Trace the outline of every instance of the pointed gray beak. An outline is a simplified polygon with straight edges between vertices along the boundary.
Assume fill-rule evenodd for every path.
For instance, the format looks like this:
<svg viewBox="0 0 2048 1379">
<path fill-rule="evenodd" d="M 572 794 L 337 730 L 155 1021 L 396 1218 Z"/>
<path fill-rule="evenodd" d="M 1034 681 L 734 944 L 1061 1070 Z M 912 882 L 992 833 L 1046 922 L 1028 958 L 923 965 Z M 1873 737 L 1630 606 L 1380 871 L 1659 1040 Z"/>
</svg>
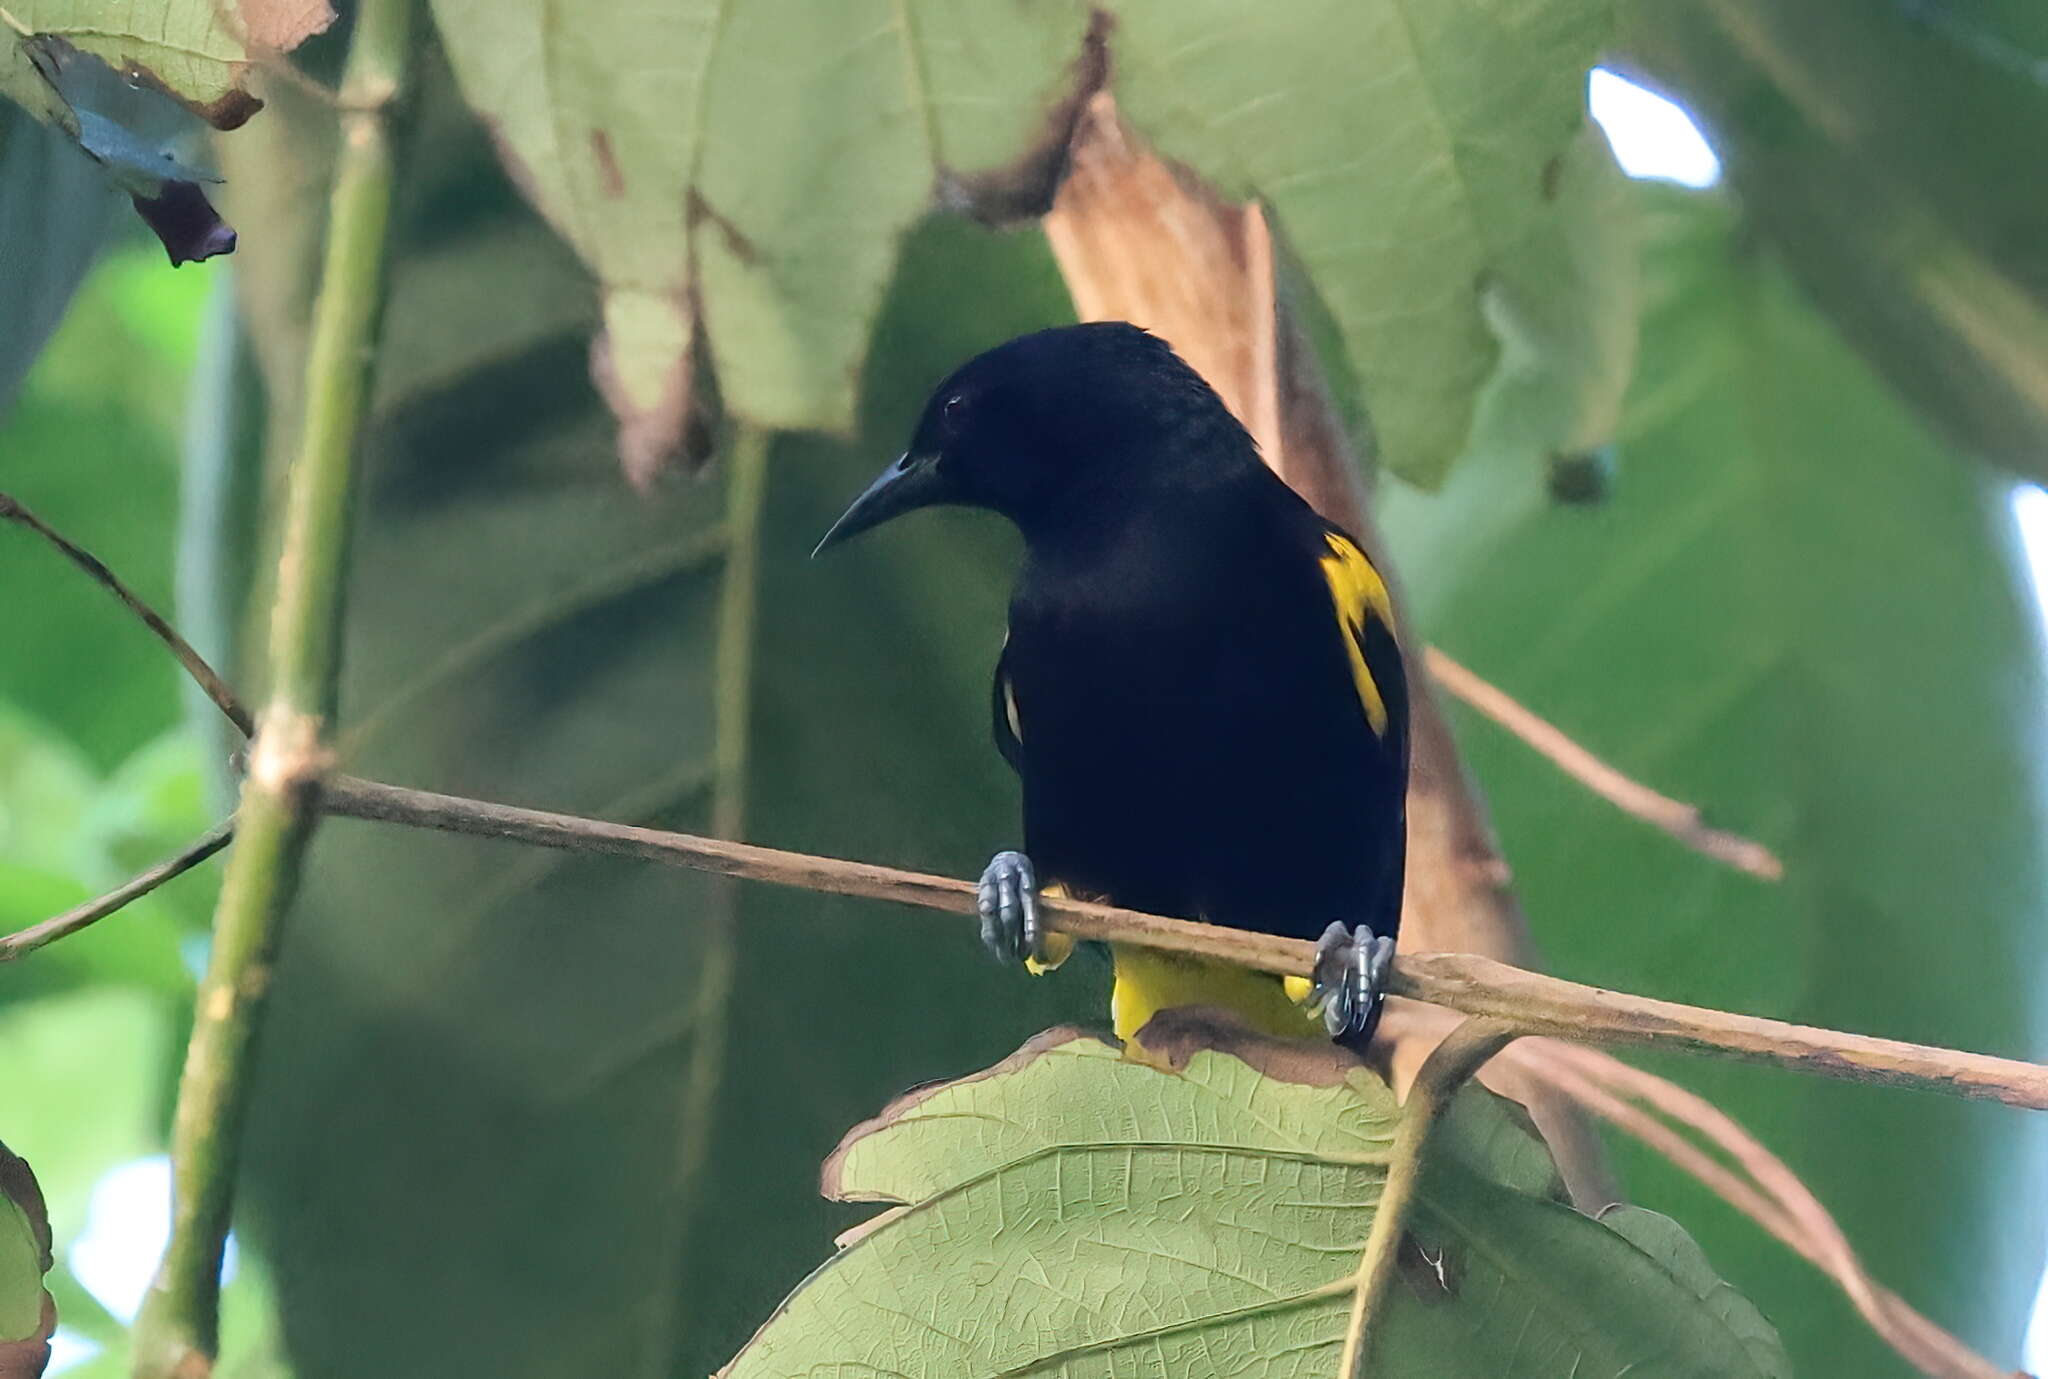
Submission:
<svg viewBox="0 0 2048 1379">
<path fill-rule="evenodd" d="M 911 510 L 949 501 L 951 496 L 947 483 L 938 471 L 936 455 L 915 455 L 907 452 L 885 470 L 862 492 L 825 534 L 812 553 L 812 559 L 833 546 Z"/>
</svg>

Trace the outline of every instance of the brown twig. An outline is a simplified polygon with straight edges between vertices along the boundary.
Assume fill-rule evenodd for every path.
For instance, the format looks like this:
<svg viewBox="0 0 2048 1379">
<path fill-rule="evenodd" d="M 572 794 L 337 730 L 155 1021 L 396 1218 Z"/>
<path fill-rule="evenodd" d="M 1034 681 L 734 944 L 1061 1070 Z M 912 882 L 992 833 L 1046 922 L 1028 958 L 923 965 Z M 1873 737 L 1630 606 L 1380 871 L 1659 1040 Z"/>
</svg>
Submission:
<svg viewBox="0 0 2048 1379">
<path fill-rule="evenodd" d="M 15 961 L 55 941 L 74 934 L 122 908 L 220 852 L 233 838 L 233 820 L 223 821 L 179 853 L 143 871 L 120 886 L 70 910 L 0 938 L 0 964 Z"/>
<path fill-rule="evenodd" d="M 1539 1034 L 1602 1044 L 1705 1052 L 1853 1081 L 1930 1089 L 2034 1109 L 2048 1109 L 2048 1066 L 1822 1029 L 1593 988 L 1468 954 L 1411 953 L 1396 958 L 1389 987 L 1394 994 L 1501 1021 L 1518 1034 Z M 974 914 L 974 886 L 963 880 L 680 833 L 642 828 L 336 776 L 323 787 L 323 807 L 331 813 L 550 847 L 628 857 L 816 891 L 892 901 L 964 915 Z M 1080 939 L 1133 943 L 1285 975 L 1308 975 L 1316 952 L 1308 941 L 1157 916 L 1103 905 L 1048 898 L 1042 904 L 1057 929 Z"/>
<path fill-rule="evenodd" d="M 1546 1036 L 1518 1040 L 1481 1070 L 1480 1080 L 1502 1095 L 1526 1102 L 1532 1089 L 1545 1088 L 1642 1141 L 1833 1279 L 1874 1332 L 1920 1372 L 1941 1379 L 2012 1379 L 2008 1373 L 1975 1352 L 1871 1278 L 1833 1217 L 1788 1166 L 1723 1112 L 1700 1096 L 1598 1051 Z M 1374 1047 L 1375 1062 L 1398 1093 L 1406 1091 L 1427 1051 L 1459 1022 L 1455 1012 L 1407 1001 L 1391 1002 Z M 1707 1143 L 1704 1147 L 1682 1131 L 1691 1131 Z"/>
<path fill-rule="evenodd" d="M 1758 841 L 1705 824 L 1697 807 L 1663 794 L 1619 771 L 1537 714 L 1436 647 L 1424 647 L 1425 664 L 1434 678 L 1445 690 L 1509 732 L 1569 776 L 1623 812 L 1651 824 L 1691 850 L 1764 880 L 1782 880 L 1783 864 L 1773 851 Z"/>
<path fill-rule="evenodd" d="M 1515 1032 L 1497 1021 L 1468 1017 L 1435 1047 L 1420 1069 L 1404 1101 L 1378 1206 L 1356 1273 L 1351 1310 L 1338 1372 L 1340 1379 L 1368 1379 L 1372 1338 L 1396 1272 L 1408 1212 L 1419 1191 L 1428 1141 L 1459 1089 L 1490 1059 L 1515 1038 Z"/>
<path fill-rule="evenodd" d="M 1696 1094 L 1591 1049 L 1551 1040 L 1531 1040 L 1509 1052 L 1516 1065 L 1577 1099 L 1591 1111 L 1637 1137 L 1718 1194 L 1835 1281 L 1874 1332 L 1918 1370 L 1937 1379 L 2010 1379 L 2010 1373 L 1972 1350 L 1871 1277 L 1831 1214 L 1788 1166 L 1726 1114 Z M 1703 1151 L 1659 1118 L 1660 1114 L 1700 1134 L 1733 1161 L 1732 1166 Z"/>
<path fill-rule="evenodd" d="M 190 676 L 245 737 L 253 732 L 254 720 L 233 691 L 189 643 L 100 560 L 53 529 L 13 497 L 0 492 L 0 519 L 11 521 L 36 533 L 126 606 L 169 649 Z"/>
</svg>

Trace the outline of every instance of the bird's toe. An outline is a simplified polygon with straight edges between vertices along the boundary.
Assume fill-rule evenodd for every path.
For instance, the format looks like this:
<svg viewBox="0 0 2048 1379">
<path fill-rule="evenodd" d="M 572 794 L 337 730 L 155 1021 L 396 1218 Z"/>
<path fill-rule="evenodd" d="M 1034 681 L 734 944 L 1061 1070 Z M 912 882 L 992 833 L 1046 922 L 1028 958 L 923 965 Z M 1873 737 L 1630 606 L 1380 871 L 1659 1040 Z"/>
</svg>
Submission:
<svg viewBox="0 0 2048 1379">
<path fill-rule="evenodd" d="M 1036 876 L 1029 858 L 1021 852 L 1006 850 L 992 856 L 979 881 L 977 896 L 983 946 L 1000 962 L 1013 963 L 1040 956 L 1044 947 L 1045 933 L 1039 910 Z"/>
<path fill-rule="evenodd" d="M 1309 1008 L 1319 1014 L 1331 1038 L 1355 1048 L 1368 1042 L 1379 1018 L 1394 950 L 1394 940 L 1376 935 L 1370 927 L 1360 923 L 1354 931 L 1339 921 L 1332 921 L 1318 941 L 1308 1000 Z"/>
</svg>

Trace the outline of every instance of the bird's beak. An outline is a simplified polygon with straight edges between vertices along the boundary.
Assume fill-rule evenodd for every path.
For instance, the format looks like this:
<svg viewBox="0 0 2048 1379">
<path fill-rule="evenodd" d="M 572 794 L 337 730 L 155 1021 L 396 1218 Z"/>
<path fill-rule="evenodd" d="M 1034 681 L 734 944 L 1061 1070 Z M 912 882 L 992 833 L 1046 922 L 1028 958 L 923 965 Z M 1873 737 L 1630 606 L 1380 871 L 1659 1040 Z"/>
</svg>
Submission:
<svg viewBox="0 0 2048 1379">
<path fill-rule="evenodd" d="M 948 501 L 951 495 L 933 455 L 920 455 L 907 452 L 882 472 L 854 501 L 826 533 L 812 553 L 813 558 L 833 546 L 908 511 Z"/>
</svg>

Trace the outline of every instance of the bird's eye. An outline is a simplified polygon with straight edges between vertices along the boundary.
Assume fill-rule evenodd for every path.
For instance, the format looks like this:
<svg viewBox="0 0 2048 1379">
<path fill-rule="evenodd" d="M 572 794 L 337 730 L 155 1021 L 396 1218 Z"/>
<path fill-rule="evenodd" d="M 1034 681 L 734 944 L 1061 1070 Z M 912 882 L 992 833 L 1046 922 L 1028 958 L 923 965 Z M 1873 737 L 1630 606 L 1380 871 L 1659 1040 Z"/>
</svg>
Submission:
<svg viewBox="0 0 2048 1379">
<path fill-rule="evenodd" d="M 954 395 L 947 398 L 941 406 L 941 417 L 949 423 L 957 423 L 964 415 L 967 404 L 964 395 Z"/>
</svg>

